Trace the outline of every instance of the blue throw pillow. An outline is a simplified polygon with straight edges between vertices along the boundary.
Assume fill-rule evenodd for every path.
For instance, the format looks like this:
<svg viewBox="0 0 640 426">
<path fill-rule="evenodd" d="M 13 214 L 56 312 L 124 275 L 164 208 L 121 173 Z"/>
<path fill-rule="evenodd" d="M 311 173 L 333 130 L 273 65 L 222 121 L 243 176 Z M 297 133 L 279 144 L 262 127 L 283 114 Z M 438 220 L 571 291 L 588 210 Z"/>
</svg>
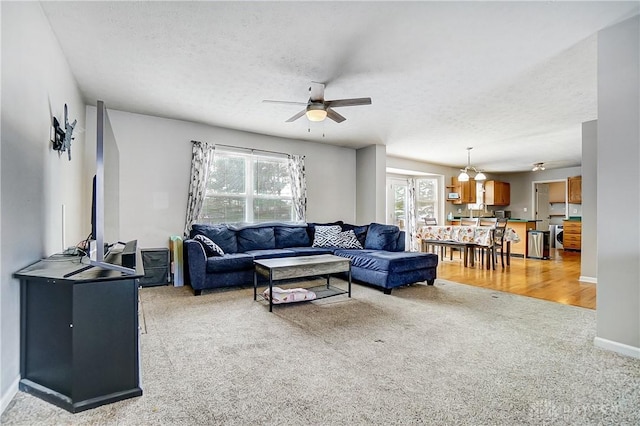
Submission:
<svg viewBox="0 0 640 426">
<path fill-rule="evenodd" d="M 226 253 L 238 253 L 238 248 L 236 238 L 236 232 L 230 229 L 225 225 L 220 224 L 220 225 L 194 224 L 192 225 L 191 236 L 192 238 L 199 234 L 204 235 L 215 243 Z"/>
<path fill-rule="evenodd" d="M 245 228 L 238 231 L 237 234 L 238 250 L 241 252 L 246 252 L 252 250 L 256 250 L 275 249 L 275 244 L 274 227 L 263 227 L 261 228 Z"/>
<path fill-rule="evenodd" d="M 306 227 L 274 227 L 275 243 L 276 248 L 301 247 L 311 246 L 310 239 Z"/>
<path fill-rule="evenodd" d="M 364 247 L 366 249 L 370 249 L 390 251 L 395 251 L 397 246 L 397 241 L 401 232 L 398 227 L 394 225 L 385 225 L 376 223 L 372 223 L 368 228 Z"/>
</svg>

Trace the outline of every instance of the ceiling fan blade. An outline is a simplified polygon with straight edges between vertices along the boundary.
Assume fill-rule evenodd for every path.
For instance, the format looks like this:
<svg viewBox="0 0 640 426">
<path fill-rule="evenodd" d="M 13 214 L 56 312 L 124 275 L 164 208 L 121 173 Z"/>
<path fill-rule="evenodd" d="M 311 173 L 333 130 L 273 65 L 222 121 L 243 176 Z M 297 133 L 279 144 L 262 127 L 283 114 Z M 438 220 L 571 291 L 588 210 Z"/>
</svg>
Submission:
<svg viewBox="0 0 640 426">
<path fill-rule="evenodd" d="M 261 102 L 266 103 L 272 103 L 283 104 L 302 105 L 307 105 L 307 103 L 305 102 L 288 101 L 270 100 L 264 100 Z"/>
<path fill-rule="evenodd" d="M 315 82 L 311 81 L 310 92 L 310 100 L 313 102 L 320 102 L 324 101 L 324 92 L 325 86 L 323 83 Z"/>
<path fill-rule="evenodd" d="M 326 107 L 343 107 L 348 106 L 369 105 L 372 103 L 370 98 L 368 97 L 366 98 L 342 99 L 325 101 Z"/>
<path fill-rule="evenodd" d="M 306 109 L 303 109 L 303 110 L 293 116 L 287 120 L 285 121 L 288 122 L 292 122 L 296 120 L 305 115 L 306 111 Z"/>
<path fill-rule="evenodd" d="M 346 120 L 346 118 L 335 111 L 329 108 L 326 109 L 327 115 L 327 117 L 338 123 L 340 123 Z"/>
</svg>

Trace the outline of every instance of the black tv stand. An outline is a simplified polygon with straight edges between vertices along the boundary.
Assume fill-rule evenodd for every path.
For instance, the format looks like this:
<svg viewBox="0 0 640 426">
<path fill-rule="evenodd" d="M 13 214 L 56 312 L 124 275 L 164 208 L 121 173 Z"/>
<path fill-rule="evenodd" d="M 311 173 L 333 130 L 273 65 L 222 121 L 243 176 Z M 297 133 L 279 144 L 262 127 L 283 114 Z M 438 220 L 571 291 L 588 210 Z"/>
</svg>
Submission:
<svg viewBox="0 0 640 426">
<path fill-rule="evenodd" d="M 138 280 L 144 275 L 137 271 L 132 275 L 82 264 L 79 257 L 54 257 L 40 261 L 15 273 L 14 277 L 20 279 L 21 293 L 20 389 L 73 413 L 124 399 L 142 395 L 139 370 Z M 121 253 L 114 253 L 109 261 L 116 262 L 121 258 Z"/>
</svg>

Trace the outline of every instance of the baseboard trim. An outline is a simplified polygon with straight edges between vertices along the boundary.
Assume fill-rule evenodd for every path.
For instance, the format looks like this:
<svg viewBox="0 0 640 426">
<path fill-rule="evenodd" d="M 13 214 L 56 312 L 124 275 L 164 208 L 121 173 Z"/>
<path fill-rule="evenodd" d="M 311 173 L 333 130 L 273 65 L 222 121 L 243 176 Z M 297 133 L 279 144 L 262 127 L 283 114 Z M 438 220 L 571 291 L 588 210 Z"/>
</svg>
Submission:
<svg viewBox="0 0 640 426">
<path fill-rule="evenodd" d="M 7 408 L 9 404 L 17 393 L 18 392 L 20 377 L 17 377 L 13 383 L 10 386 L 6 393 L 2 395 L 2 397 L 0 400 L 0 414 L 4 413 L 5 409 Z"/>
<path fill-rule="evenodd" d="M 640 347 L 635 347 L 621 343 L 598 337 L 594 337 L 594 345 L 600 348 L 618 353 L 627 356 L 640 359 Z"/>
<path fill-rule="evenodd" d="M 583 282 L 597 284 L 597 279 L 596 277 L 580 276 L 579 279 L 580 282 Z"/>
</svg>

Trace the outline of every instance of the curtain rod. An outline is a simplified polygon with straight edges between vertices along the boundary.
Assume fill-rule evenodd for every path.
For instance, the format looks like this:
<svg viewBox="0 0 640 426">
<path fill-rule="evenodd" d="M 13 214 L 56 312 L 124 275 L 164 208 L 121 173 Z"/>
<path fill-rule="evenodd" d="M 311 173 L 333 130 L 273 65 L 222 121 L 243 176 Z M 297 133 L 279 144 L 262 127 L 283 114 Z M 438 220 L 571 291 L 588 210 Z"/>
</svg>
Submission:
<svg viewBox="0 0 640 426">
<path fill-rule="evenodd" d="M 289 159 L 291 156 L 291 154 L 281 152 L 258 149 L 241 147 L 240 147 L 222 144 L 213 144 L 214 148 L 217 147 L 222 147 L 248 151 L 252 152 L 260 152 L 280 155 L 287 156 Z M 200 141 L 196 141 L 192 140 L 191 142 L 198 142 Z"/>
</svg>

